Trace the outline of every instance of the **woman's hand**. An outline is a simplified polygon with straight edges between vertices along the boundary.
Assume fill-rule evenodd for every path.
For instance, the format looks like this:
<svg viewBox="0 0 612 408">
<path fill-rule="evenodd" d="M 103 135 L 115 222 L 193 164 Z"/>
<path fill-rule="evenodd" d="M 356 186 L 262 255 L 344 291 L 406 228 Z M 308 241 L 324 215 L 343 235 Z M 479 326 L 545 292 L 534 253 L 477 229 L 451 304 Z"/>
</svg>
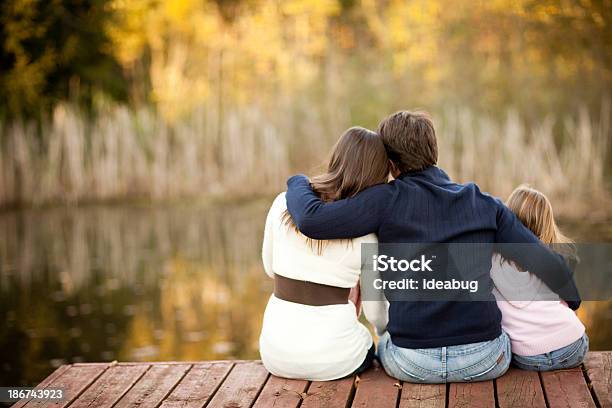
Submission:
<svg viewBox="0 0 612 408">
<path fill-rule="evenodd" d="M 360 281 L 358 281 L 355 287 L 352 288 L 349 294 L 349 301 L 350 301 L 355 305 L 357 318 L 358 317 L 359 317 L 361 313 L 362 306 L 361 297 L 360 285 Z"/>
</svg>

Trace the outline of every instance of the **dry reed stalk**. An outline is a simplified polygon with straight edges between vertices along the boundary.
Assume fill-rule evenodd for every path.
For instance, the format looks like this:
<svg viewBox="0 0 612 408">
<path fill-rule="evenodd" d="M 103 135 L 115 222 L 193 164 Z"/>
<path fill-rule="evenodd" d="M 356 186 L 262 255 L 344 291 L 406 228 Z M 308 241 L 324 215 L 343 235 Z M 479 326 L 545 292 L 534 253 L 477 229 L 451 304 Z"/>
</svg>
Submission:
<svg viewBox="0 0 612 408">
<path fill-rule="evenodd" d="M 308 172 L 317 164 L 324 162 L 331 146 L 342 129 L 349 126 L 347 112 L 328 104 L 318 109 L 289 100 L 279 100 L 278 110 L 271 113 L 258 106 L 224 108 L 221 113 L 216 106 L 202 106 L 182 121 L 170 125 L 149 109 L 131 110 L 124 106 L 108 106 L 91 121 L 74 106 L 59 105 L 50 119 L 42 125 L 43 135 L 38 135 L 35 124 L 16 122 L 2 126 L 5 130 L 0 140 L 0 207 L 13 204 L 32 205 L 130 199 L 136 197 L 158 201 L 209 194 L 226 195 L 266 194 L 281 190 L 287 176 L 296 171 Z M 468 109 L 447 109 L 436 115 L 440 145 L 440 164 L 458 181 L 475 181 L 485 190 L 504 197 L 518 184 L 526 182 L 569 204 L 608 197 L 608 187 L 605 183 L 607 144 L 610 137 L 610 105 L 604 103 L 596 124 L 584 108 L 576 116 L 559 119 L 547 116 L 529 129 L 517 113 L 510 111 L 504 121 L 476 115 Z M 563 123 L 562 130 L 554 124 Z"/>
</svg>

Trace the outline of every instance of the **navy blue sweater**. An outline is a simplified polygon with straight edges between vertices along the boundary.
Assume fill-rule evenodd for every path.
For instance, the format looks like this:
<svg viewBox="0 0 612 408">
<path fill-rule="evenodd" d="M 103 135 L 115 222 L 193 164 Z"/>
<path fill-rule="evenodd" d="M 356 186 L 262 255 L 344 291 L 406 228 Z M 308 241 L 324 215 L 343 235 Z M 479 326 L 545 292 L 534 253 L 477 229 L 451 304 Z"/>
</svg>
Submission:
<svg viewBox="0 0 612 408">
<path fill-rule="evenodd" d="M 562 257 L 541 243 L 501 201 L 481 192 L 475 184 L 458 184 L 451 181 L 444 171 L 433 165 L 421 172 L 403 174 L 391 183 L 373 186 L 351 198 L 325 203 L 311 190 L 309 181 L 303 174 L 289 178 L 286 198 L 289 211 L 300 231 L 312 239 L 335 239 L 359 237 L 371 233 L 376 233 L 381 243 L 530 243 L 536 248 L 530 248 L 530 256 L 522 256 L 521 251 L 501 254 L 535 274 L 560 295 L 574 311 L 581 303 L 570 270 Z M 492 340 L 501 334 L 501 314 L 495 302 L 421 301 L 392 301 L 390 305 L 388 329 L 394 344 L 407 348 L 428 348 L 464 344 Z"/>
</svg>

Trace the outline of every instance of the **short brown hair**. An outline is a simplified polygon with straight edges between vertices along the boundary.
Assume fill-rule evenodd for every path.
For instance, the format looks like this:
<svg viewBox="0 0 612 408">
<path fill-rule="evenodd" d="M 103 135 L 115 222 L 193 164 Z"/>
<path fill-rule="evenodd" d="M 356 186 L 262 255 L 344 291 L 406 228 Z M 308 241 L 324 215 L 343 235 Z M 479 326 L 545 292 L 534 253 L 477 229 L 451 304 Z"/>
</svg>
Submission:
<svg viewBox="0 0 612 408">
<path fill-rule="evenodd" d="M 427 112 L 417 111 L 399 111 L 387 117 L 379 124 L 378 132 L 385 146 L 389 158 L 401 172 L 409 172 L 420 171 L 437 163 L 438 155 L 437 141 L 433 121 Z"/>
</svg>

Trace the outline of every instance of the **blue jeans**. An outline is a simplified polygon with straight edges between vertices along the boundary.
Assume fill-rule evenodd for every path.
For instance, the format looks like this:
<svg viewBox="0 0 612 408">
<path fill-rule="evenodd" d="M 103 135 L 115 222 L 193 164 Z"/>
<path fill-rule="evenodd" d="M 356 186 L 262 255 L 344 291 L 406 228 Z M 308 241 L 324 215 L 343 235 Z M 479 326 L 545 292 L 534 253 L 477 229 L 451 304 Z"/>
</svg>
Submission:
<svg viewBox="0 0 612 408">
<path fill-rule="evenodd" d="M 393 344 L 388 333 L 383 334 L 379 340 L 378 349 L 379 358 L 387 374 L 400 380 L 415 383 L 437 383 L 483 381 L 496 378 L 506 373 L 511 361 L 511 351 L 510 340 L 504 331 L 499 337 L 494 340 L 476 343 L 443 347 L 423 349 L 409 349 L 399 347 Z"/>
<path fill-rule="evenodd" d="M 548 371 L 560 369 L 564 369 L 576 367 L 581 364 L 589 348 L 589 337 L 585 334 L 581 338 L 567 346 L 551 352 L 533 356 L 521 356 L 514 354 L 512 360 L 515 365 L 521 369 L 535 371 Z"/>
</svg>

